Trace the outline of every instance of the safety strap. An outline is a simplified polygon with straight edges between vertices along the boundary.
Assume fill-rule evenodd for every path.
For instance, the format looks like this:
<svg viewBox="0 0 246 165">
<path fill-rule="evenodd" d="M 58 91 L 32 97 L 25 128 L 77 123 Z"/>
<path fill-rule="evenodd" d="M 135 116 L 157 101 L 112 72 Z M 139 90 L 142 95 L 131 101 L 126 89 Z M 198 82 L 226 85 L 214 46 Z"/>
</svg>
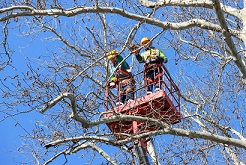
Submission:
<svg viewBox="0 0 246 165">
<path fill-rule="evenodd" d="M 130 79 L 127 79 L 120 81 L 120 85 L 124 85 L 130 82 L 131 81 L 132 82 L 132 86 L 128 88 L 127 88 L 125 92 L 119 90 L 121 94 L 122 93 L 125 93 L 130 90 L 133 90 L 135 86 L 135 82 L 133 78 L 128 78 Z"/>
<path fill-rule="evenodd" d="M 155 66 L 159 68 L 161 67 L 161 64 L 156 62 L 154 63 L 150 63 L 145 65 L 145 70 L 149 70 L 152 69 L 153 66 Z"/>
<path fill-rule="evenodd" d="M 161 71 L 161 64 L 157 63 L 153 63 L 151 64 L 147 64 L 149 65 L 145 66 L 146 69 L 145 70 L 147 71 L 151 69 L 152 69 L 153 66 L 156 66 L 159 72 L 160 69 Z M 154 80 L 153 80 L 149 78 L 145 78 L 143 79 L 152 83 L 155 82 L 157 82 L 158 78 L 162 76 L 164 72 L 163 68 L 162 71 L 162 72 L 157 74 L 154 78 Z"/>
<path fill-rule="evenodd" d="M 154 82 L 152 79 L 148 78 L 144 78 L 145 81 L 148 81 L 152 83 Z"/>
<path fill-rule="evenodd" d="M 134 89 L 134 86 L 133 86 L 131 87 L 130 87 L 126 89 L 126 93 L 129 91 Z"/>
<path fill-rule="evenodd" d="M 121 69 L 119 69 L 120 72 L 127 76 L 133 77 L 132 76 L 129 72 L 128 72 Z"/>
<path fill-rule="evenodd" d="M 127 88 L 124 93 L 124 91 L 120 91 L 120 94 L 125 94 L 129 91 L 134 89 L 134 86 Z"/>
<path fill-rule="evenodd" d="M 128 79 L 122 80 L 120 83 L 124 85 L 125 84 L 126 84 L 134 78 L 130 78 Z"/>
<path fill-rule="evenodd" d="M 161 77 L 164 73 L 163 69 L 162 72 L 156 75 L 154 79 L 155 83 L 157 80 L 157 78 L 158 80 L 160 76 Z"/>
</svg>

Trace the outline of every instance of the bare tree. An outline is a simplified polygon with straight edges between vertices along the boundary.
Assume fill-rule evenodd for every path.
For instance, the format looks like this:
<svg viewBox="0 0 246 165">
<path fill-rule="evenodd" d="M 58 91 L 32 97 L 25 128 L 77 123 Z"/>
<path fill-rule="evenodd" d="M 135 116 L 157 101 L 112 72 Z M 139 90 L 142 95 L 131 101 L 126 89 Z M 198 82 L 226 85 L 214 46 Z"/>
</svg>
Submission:
<svg viewBox="0 0 246 165">
<path fill-rule="evenodd" d="M 245 93 L 246 75 L 245 57 L 246 31 L 246 2 L 242 0 L 229 1 L 209 0 L 185 0 L 125 1 L 97 0 L 82 2 L 78 1 L 66 2 L 42 0 L 32 1 L 20 1 L 2 0 L 0 12 L 1 32 L 1 59 L 0 63 L 1 79 L 1 121 L 19 114 L 33 114 L 33 130 L 23 136 L 23 146 L 19 146 L 18 152 L 32 156 L 32 164 L 49 164 L 61 156 L 65 156 L 64 163 L 69 162 L 68 155 L 74 154 L 91 165 L 96 159 L 105 164 L 136 164 L 134 153 L 126 147 L 135 139 L 148 136 L 156 140 L 155 144 L 161 164 L 243 164 L 246 160 L 245 150 L 246 146 L 244 124 L 246 105 Z M 166 65 L 180 89 L 182 97 L 181 111 L 182 115 L 182 122 L 171 127 L 157 120 L 139 116 L 121 115 L 107 119 L 103 117 L 105 100 L 104 91 L 110 76 L 108 69 L 107 54 L 109 50 L 116 49 L 126 57 L 133 65 L 134 72 L 139 72 L 144 68 L 132 59 L 127 47 L 133 43 L 139 43 L 141 38 L 147 36 L 152 38 L 153 44 L 168 53 L 169 63 Z M 123 140 L 116 140 L 105 123 L 124 120 L 148 121 L 158 124 L 162 129 L 132 136 Z M 44 113 L 45 119 L 35 119 L 35 114 L 40 111 Z M 20 56 L 25 58 L 25 63 L 17 64 Z"/>
</svg>

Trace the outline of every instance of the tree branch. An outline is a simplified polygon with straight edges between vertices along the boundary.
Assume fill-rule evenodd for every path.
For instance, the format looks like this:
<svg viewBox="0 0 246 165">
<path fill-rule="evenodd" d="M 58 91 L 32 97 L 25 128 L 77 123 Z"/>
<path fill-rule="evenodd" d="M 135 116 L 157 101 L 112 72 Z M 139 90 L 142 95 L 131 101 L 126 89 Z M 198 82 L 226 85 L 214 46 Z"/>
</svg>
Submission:
<svg viewBox="0 0 246 165">
<path fill-rule="evenodd" d="M 157 135 L 168 134 L 177 136 L 181 136 L 191 138 L 198 138 L 206 140 L 209 140 L 214 142 L 219 143 L 230 145 L 246 149 L 246 142 L 243 140 L 236 139 L 234 138 L 230 138 L 218 135 L 212 134 L 206 132 L 192 131 L 183 129 L 166 127 L 161 130 L 154 131 L 137 135 L 131 138 L 130 139 L 134 138 L 135 139 L 144 138 L 142 137 L 151 136 L 149 135 L 153 136 Z M 123 144 L 127 141 L 129 141 L 129 139 L 130 138 L 123 140 L 117 142 L 119 143 L 123 143 Z"/>
<path fill-rule="evenodd" d="M 233 55 L 233 60 L 237 66 L 239 70 L 241 73 L 243 80 L 244 84 L 246 84 L 246 67 L 244 62 L 242 58 L 237 52 L 236 48 L 233 41 L 232 42 L 231 34 L 225 20 L 223 12 L 221 8 L 221 6 L 218 0 L 212 0 L 213 4 L 214 4 L 214 8 L 221 26 L 222 28 L 222 34 L 224 35 L 224 39 L 231 51 L 232 57 Z"/>
<path fill-rule="evenodd" d="M 209 0 L 194 0 L 190 1 L 174 0 L 160 0 L 156 2 L 151 1 L 147 0 L 139 0 L 139 1 L 142 5 L 146 7 L 151 8 L 158 6 L 158 7 L 171 6 L 188 7 L 200 7 L 204 8 L 213 9 L 213 3 Z M 236 17 L 240 19 L 244 18 L 243 17 L 243 16 L 244 15 L 240 14 L 240 10 L 233 8 L 232 7 L 221 4 L 223 12 L 224 12 L 231 15 Z"/>
<path fill-rule="evenodd" d="M 43 165 L 47 165 L 57 158 L 58 157 L 63 154 L 67 154 L 65 153 L 69 150 L 67 149 L 64 150 L 58 153 L 51 158 L 47 161 L 44 163 L 43 164 Z"/>
<path fill-rule="evenodd" d="M 90 142 L 88 142 L 86 143 L 81 145 L 77 147 L 73 150 L 70 152 L 74 153 L 78 152 L 80 150 L 86 148 L 91 148 L 96 151 L 100 154 L 109 162 L 114 165 L 118 165 L 117 164 L 105 151 L 98 147 L 94 144 Z"/>
<path fill-rule="evenodd" d="M 42 113 L 42 114 L 46 112 L 46 110 L 50 109 L 52 107 L 58 103 L 58 102 L 64 98 L 69 98 L 71 102 L 72 113 L 70 117 L 76 120 L 77 121 L 81 122 L 83 127 L 87 128 L 88 126 L 88 122 L 84 119 L 78 116 L 76 108 L 76 101 L 73 94 L 71 93 L 64 93 L 54 99 L 50 102 L 44 107 L 39 111 Z"/>
<path fill-rule="evenodd" d="M 139 21 L 143 21 L 149 24 L 165 29 L 178 30 L 182 30 L 198 26 L 204 29 L 212 30 L 218 32 L 222 32 L 222 30 L 220 26 L 204 20 L 198 19 L 193 19 L 185 22 L 175 23 L 159 21 L 158 19 L 152 18 L 148 18 L 148 17 L 130 13 L 124 10 L 119 8 L 107 7 L 102 7 L 98 8 L 92 7 L 75 7 L 77 8 L 66 9 L 68 10 L 63 9 L 37 10 L 33 8 L 31 11 L 27 12 L 26 11 L 22 11 L 15 13 L 11 13 L 8 15 L 4 17 L 0 18 L 0 22 L 6 21 L 7 20 L 11 18 L 14 18 L 24 16 L 35 16 L 33 15 L 39 16 L 37 15 L 44 16 L 65 16 L 69 17 L 84 13 L 111 13 L 118 14 L 124 17 L 134 20 Z M 238 38 L 240 33 L 240 32 L 236 30 L 231 30 L 232 35 L 233 35 Z M 4 9 L 0 9 L 0 13 L 6 12 L 4 10 Z M 15 9 L 14 7 L 13 10 Z"/>
</svg>

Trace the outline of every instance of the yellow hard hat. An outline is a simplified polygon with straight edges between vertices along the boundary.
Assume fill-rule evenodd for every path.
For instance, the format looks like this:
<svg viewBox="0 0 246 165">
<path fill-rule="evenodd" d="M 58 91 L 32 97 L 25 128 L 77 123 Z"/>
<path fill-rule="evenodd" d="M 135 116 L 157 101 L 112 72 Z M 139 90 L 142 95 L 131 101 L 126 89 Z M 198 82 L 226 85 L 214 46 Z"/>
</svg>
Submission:
<svg viewBox="0 0 246 165">
<path fill-rule="evenodd" d="M 115 50 L 111 50 L 109 53 L 108 59 L 110 60 L 111 59 L 117 55 L 119 53 Z"/>
<path fill-rule="evenodd" d="M 143 39 L 142 37 L 141 44 L 142 45 L 143 45 L 150 41 L 150 39 L 146 37 L 144 37 Z"/>
</svg>

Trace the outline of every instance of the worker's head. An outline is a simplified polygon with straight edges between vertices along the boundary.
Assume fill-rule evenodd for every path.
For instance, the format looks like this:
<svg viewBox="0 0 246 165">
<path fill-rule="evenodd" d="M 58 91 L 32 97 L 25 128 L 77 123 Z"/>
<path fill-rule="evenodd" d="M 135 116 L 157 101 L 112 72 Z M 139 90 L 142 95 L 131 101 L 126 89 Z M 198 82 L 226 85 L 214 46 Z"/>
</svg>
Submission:
<svg viewBox="0 0 246 165">
<path fill-rule="evenodd" d="M 108 55 L 108 60 L 114 60 L 115 58 L 118 54 L 119 53 L 115 50 L 111 50 Z"/>
<path fill-rule="evenodd" d="M 143 39 L 142 37 L 141 44 L 141 45 L 145 47 L 146 48 L 152 46 L 152 42 L 150 42 L 150 39 L 146 37 L 144 37 Z"/>
</svg>

